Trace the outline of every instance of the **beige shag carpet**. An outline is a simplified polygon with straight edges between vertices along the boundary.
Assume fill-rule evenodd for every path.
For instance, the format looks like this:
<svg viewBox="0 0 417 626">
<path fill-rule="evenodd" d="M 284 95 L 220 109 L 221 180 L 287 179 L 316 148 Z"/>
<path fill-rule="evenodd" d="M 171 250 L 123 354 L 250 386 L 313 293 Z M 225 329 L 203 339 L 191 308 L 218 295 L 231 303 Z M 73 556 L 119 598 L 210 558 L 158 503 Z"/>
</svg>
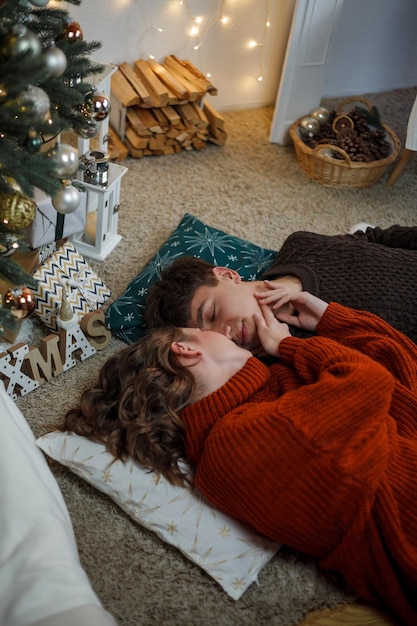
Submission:
<svg viewBox="0 0 417 626">
<path fill-rule="evenodd" d="M 267 108 L 225 113 L 228 140 L 223 148 L 209 143 L 206 149 L 171 156 L 128 159 L 123 162 L 129 169 L 123 180 L 119 230 L 124 239 L 106 260 L 90 263 L 112 291 L 112 299 L 117 298 L 175 227 L 186 211 L 214 226 L 268 248 L 278 248 L 290 233 L 299 229 L 331 234 L 347 232 L 353 224 L 363 221 L 386 227 L 394 223 L 415 225 L 417 213 L 417 156 L 392 188 L 386 186 L 386 176 L 374 186 L 362 190 L 327 188 L 308 179 L 299 168 L 292 146 L 282 147 L 268 142 L 273 109 Z M 157 624 L 173 626 L 251 626 L 263 624 L 270 626 L 290 626 L 298 624 L 308 611 L 351 601 L 352 597 L 337 580 L 320 573 L 312 561 L 284 549 L 261 571 L 259 585 L 253 584 L 238 602 L 230 599 L 211 578 L 172 547 L 167 546 L 152 533 L 137 525 L 109 499 L 53 461 L 51 466 L 64 495 L 74 526 L 81 558 L 95 589 L 105 606 L 122 626 L 153 626 Z M 114 337 L 106 349 L 16 401 L 37 437 L 46 432 L 46 423 L 58 421 L 69 405 L 76 402 L 82 389 L 92 383 L 100 366 L 109 355 L 125 345 Z M 409 113 L 417 93 L 417 88 L 365 95 L 380 111 L 383 121 L 396 131 L 404 144 Z M 333 106 L 337 101 L 324 101 L 325 106 Z"/>
</svg>

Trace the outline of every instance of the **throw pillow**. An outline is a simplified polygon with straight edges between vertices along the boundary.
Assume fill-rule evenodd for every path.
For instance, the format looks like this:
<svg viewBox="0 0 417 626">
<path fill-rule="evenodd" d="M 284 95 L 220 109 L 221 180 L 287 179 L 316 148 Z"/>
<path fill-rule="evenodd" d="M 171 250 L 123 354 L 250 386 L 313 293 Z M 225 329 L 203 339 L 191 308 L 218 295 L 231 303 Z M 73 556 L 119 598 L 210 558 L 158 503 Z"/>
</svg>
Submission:
<svg viewBox="0 0 417 626">
<path fill-rule="evenodd" d="M 144 312 L 147 295 L 151 286 L 159 277 L 161 271 L 177 258 L 183 256 L 192 256 L 201 258 L 217 266 L 225 266 L 238 271 L 244 280 L 256 280 L 266 271 L 276 258 L 278 252 L 260 247 L 248 241 L 230 235 L 220 230 L 211 227 L 189 214 L 185 214 L 178 225 L 145 267 L 131 282 L 124 293 L 108 308 L 106 315 L 106 326 L 116 335 L 127 343 L 132 343 L 141 337 L 147 331 L 144 322 Z"/>
<path fill-rule="evenodd" d="M 138 523 L 155 532 L 162 540 L 176 547 L 187 557 L 206 571 L 234 600 L 238 600 L 252 582 L 257 581 L 257 577 L 262 568 L 276 553 L 280 546 L 209 505 L 201 495 L 187 488 L 175 487 L 162 477 L 150 472 L 131 460 L 125 462 L 115 461 L 113 456 L 106 451 L 104 445 L 90 441 L 78 435 L 52 431 L 38 439 L 36 443 L 50 457 L 66 466 L 76 474 L 113 499 L 120 507 Z"/>
</svg>

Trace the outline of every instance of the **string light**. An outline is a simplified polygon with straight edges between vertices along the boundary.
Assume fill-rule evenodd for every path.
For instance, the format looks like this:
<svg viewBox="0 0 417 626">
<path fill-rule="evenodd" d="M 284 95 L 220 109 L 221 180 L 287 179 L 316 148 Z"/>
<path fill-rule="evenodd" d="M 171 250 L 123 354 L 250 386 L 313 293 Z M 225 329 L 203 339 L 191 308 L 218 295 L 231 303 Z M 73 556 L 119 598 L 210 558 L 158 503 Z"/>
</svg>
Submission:
<svg viewBox="0 0 417 626">
<path fill-rule="evenodd" d="M 193 42 L 192 49 L 198 53 L 202 48 L 205 36 L 216 24 L 225 27 L 229 26 L 231 22 L 231 18 L 223 11 L 227 0 L 219 0 L 217 16 L 210 21 L 206 15 L 192 15 L 189 6 L 189 0 L 176 0 L 178 6 L 186 10 L 187 20 L 186 34 Z M 252 39 L 247 42 L 246 47 L 250 50 L 259 49 L 259 60 L 260 70 L 257 76 L 257 81 L 262 83 L 264 76 L 263 60 L 264 52 L 264 48 L 268 30 L 271 26 L 270 15 L 270 0 L 265 0 L 265 19 L 262 40 Z M 141 37 L 142 44 L 148 32 L 153 31 L 159 33 L 164 33 L 163 28 L 154 25 L 149 15 L 148 9 L 142 5 L 146 4 L 146 0 L 137 0 L 143 14 L 143 22 L 149 25 Z M 211 72 L 205 72 L 207 77 L 211 77 Z M 154 58 L 152 54 L 148 54 L 149 58 Z"/>
</svg>

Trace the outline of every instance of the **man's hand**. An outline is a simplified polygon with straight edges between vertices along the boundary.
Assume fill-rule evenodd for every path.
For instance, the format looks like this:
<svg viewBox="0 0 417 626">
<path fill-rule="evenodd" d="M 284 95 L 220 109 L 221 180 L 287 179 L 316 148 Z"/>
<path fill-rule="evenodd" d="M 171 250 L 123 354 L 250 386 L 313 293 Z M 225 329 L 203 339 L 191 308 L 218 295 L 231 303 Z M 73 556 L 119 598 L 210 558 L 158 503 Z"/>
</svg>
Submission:
<svg viewBox="0 0 417 626">
<path fill-rule="evenodd" d="M 274 288 L 273 293 L 274 303 L 273 307 L 276 311 L 275 315 L 280 321 L 296 327 L 311 331 L 315 331 L 317 326 L 329 304 L 319 298 L 305 291 L 299 292 L 289 292 L 286 289 L 282 290 L 280 298 L 278 292 L 278 288 Z M 289 303 L 294 312 L 287 312 L 282 307 Z M 266 306 L 271 306 L 268 302 Z"/>
<path fill-rule="evenodd" d="M 261 305 L 261 313 L 254 313 L 254 319 L 259 339 L 265 352 L 270 355 L 275 356 L 279 356 L 279 345 L 283 338 L 292 336 L 289 331 L 288 324 L 280 322 L 276 319 L 270 305 Z"/>
<path fill-rule="evenodd" d="M 280 304 L 281 301 L 284 294 L 298 293 L 298 290 L 292 289 L 289 287 L 283 286 L 281 283 L 270 280 L 263 280 L 264 284 L 268 291 L 259 291 L 254 294 L 259 304 L 259 305 L 266 304 L 270 306 L 276 317 L 277 317 L 278 309 L 283 308 L 283 312 L 292 314 L 293 310 L 289 304 Z"/>
</svg>

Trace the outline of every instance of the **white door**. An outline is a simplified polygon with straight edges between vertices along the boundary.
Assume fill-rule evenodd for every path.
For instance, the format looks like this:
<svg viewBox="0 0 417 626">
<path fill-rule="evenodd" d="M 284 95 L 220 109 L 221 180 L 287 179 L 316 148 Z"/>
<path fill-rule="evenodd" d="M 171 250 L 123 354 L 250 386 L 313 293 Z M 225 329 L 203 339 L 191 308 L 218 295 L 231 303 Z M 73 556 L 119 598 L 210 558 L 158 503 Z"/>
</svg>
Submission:
<svg viewBox="0 0 417 626">
<path fill-rule="evenodd" d="M 288 130 L 295 119 L 304 115 L 320 104 L 326 71 L 326 66 L 332 35 L 338 22 L 344 0 L 297 0 L 283 68 L 276 101 L 270 136 L 270 141 L 283 145 L 290 143 Z"/>
</svg>

